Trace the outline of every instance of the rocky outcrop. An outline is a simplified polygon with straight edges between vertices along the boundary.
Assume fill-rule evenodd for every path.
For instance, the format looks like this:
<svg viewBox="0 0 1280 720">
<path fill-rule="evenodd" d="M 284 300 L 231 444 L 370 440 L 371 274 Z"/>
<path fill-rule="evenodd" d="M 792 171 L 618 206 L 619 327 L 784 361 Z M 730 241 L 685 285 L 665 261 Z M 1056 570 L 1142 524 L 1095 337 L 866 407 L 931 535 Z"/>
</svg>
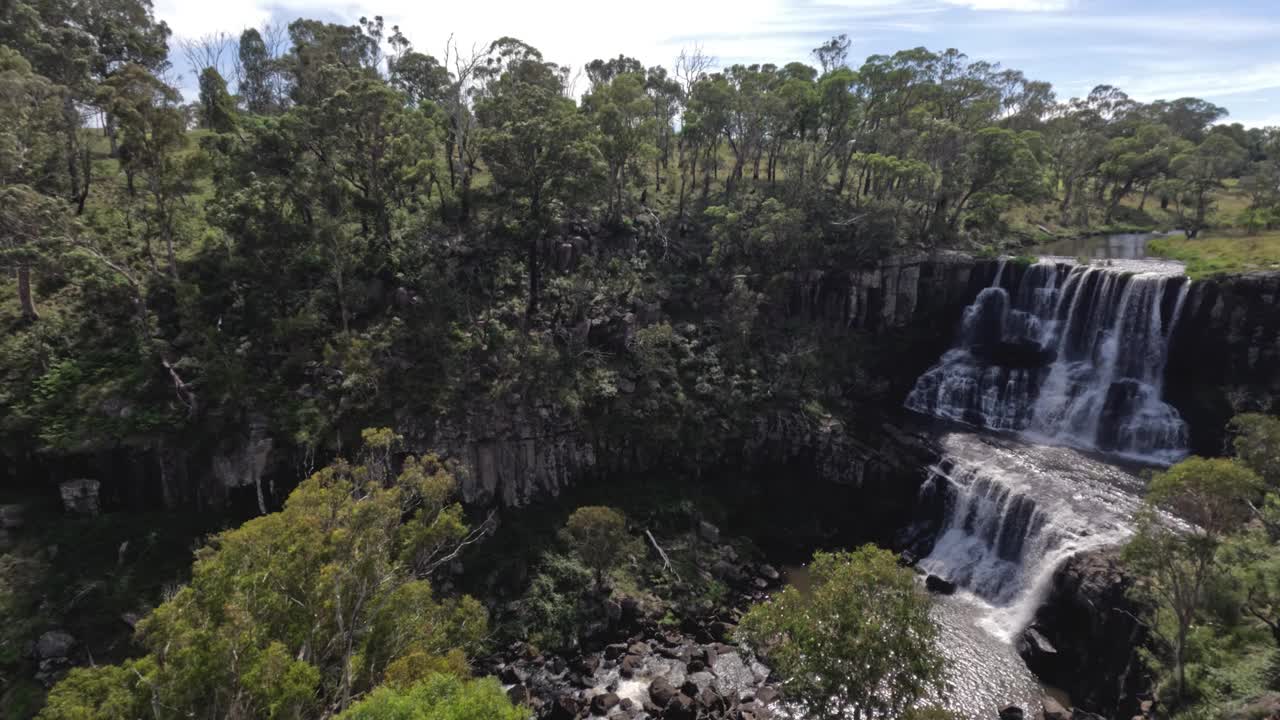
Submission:
<svg viewBox="0 0 1280 720">
<path fill-rule="evenodd" d="M 971 300 L 976 291 L 971 285 L 975 269 L 984 263 L 964 253 L 940 253 L 906 255 L 889 258 L 868 269 L 800 272 L 794 275 L 790 315 L 826 323 L 835 328 L 877 331 L 903 327 L 952 315 Z"/>
<path fill-rule="evenodd" d="M 1077 709 L 1101 714 L 1107 717 L 1132 717 L 1141 710 L 1139 694 L 1148 690 L 1149 676 L 1137 653 L 1145 638 L 1145 631 L 1135 618 L 1139 610 L 1126 594 L 1131 582 L 1122 572 L 1113 551 L 1078 554 L 1062 565 L 1055 573 L 1048 596 L 1017 644 L 1019 651 L 1031 670 L 1048 685 L 1062 689 L 1073 699 Z"/>
<path fill-rule="evenodd" d="M 522 506 L 539 497 L 557 496 L 563 488 L 594 471 L 596 464 L 595 448 L 589 437 L 573 424 L 559 417 L 558 409 L 550 407 L 530 408 L 515 401 L 508 406 L 470 415 L 460 421 L 446 421 L 431 429 L 417 428 L 408 420 L 401 424 L 409 448 L 416 453 L 432 452 L 456 463 L 460 491 L 465 502 L 480 505 Z"/>
<path fill-rule="evenodd" d="M 1226 423 L 1236 413 L 1250 411 L 1280 413 L 1280 286 L 1280 272 L 1261 272 L 1217 277 L 1192 283 L 1174 334 L 1165 379 L 1165 397 L 1190 424 L 1192 452 L 1204 455 L 1219 455 L 1224 449 Z"/>
</svg>

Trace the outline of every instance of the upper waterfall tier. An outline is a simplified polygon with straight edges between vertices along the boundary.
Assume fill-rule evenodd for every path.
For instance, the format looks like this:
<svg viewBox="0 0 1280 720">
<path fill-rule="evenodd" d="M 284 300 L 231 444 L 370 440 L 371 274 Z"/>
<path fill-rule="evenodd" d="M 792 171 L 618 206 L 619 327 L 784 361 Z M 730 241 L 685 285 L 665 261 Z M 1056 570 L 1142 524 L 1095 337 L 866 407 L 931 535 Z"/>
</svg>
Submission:
<svg viewBox="0 0 1280 720">
<path fill-rule="evenodd" d="M 1158 463 L 1172 462 L 1187 454 L 1188 436 L 1186 422 L 1162 397 L 1169 336 L 1184 303 L 1189 283 L 1183 275 L 1043 261 L 1025 268 L 1001 263 L 993 281 L 965 311 L 956 344 L 918 380 L 905 405 L 912 410 L 991 429 L 1021 432 L 1033 439 Z"/>
</svg>

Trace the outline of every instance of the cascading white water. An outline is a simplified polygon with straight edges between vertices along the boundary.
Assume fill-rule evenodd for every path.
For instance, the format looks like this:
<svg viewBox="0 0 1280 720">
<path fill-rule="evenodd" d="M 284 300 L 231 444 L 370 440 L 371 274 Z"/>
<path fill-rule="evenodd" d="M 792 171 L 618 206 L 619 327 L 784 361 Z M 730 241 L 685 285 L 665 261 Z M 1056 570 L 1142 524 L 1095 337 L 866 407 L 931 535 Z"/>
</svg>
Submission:
<svg viewBox="0 0 1280 720">
<path fill-rule="evenodd" d="M 1131 534 L 1130 521 L 1139 504 L 1140 481 L 1124 471 L 1065 447 L 1031 445 L 965 433 L 950 433 L 942 439 L 943 458 L 930 469 L 930 477 L 923 487 L 921 507 L 941 508 L 941 524 L 931 551 L 919 564 L 922 569 L 962 586 L 992 607 L 983 622 L 993 634 L 1008 640 L 1025 626 L 1041 602 L 1056 568 L 1068 557 L 1082 551 L 1119 544 Z"/>
<path fill-rule="evenodd" d="M 1124 543 L 1140 500 L 1142 482 L 1129 473 L 1080 449 L 1155 464 L 1168 464 L 1187 454 L 1187 424 L 1162 397 L 1168 344 L 1189 288 L 1179 265 L 1077 266 L 1066 262 L 1044 261 L 1024 268 L 1000 262 L 993 282 L 966 308 L 955 344 L 917 382 L 906 401 L 908 409 L 1018 436 L 948 433 L 942 440 L 942 453 L 921 490 L 916 535 L 929 541 L 918 567 L 965 590 L 937 602 L 935 613 L 949 639 L 944 648 L 953 662 L 953 695 L 948 706 L 967 718 L 991 717 L 994 709 L 1011 702 L 1033 706 L 1042 692 L 1009 642 L 1028 625 L 1050 588 L 1055 570 L 1073 554 Z"/>
<path fill-rule="evenodd" d="M 917 381 L 905 404 L 911 410 L 991 429 L 1022 432 L 1039 441 L 1099 451 L 1164 465 L 1185 456 L 1188 439 L 1187 426 L 1176 410 L 1162 400 L 1163 376 L 1170 333 L 1178 318 L 1188 287 L 1185 277 L 1166 269 L 1140 271 L 1043 261 L 1029 267 L 1017 278 L 1001 262 L 992 285 L 982 290 L 964 314 L 956 345 Z"/>
</svg>

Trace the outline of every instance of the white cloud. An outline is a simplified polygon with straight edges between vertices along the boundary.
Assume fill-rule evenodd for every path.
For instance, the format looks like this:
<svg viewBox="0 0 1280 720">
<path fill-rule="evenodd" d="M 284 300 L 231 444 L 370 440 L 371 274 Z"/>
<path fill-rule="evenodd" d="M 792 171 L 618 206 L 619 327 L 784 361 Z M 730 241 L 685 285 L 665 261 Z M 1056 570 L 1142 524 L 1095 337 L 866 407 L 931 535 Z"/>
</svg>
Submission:
<svg viewBox="0 0 1280 720">
<path fill-rule="evenodd" d="M 1253 93 L 1280 88 L 1280 63 L 1273 62 L 1244 67 L 1222 68 L 1215 70 L 1169 68 L 1163 73 L 1156 72 L 1135 76 L 1119 76 L 1112 82 L 1139 100 L 1171 99 L 1188 96 L 1209 97 L 1220 97 Z"/>
<path fill-rule="evenodd" d="M 1073 4 L 1073 0 L 943 0 L 948 4 L 967 7 L 973 10 L 984 11 L 1042 12 L 1060 12 L 1070 9 Z"/>
</svg>

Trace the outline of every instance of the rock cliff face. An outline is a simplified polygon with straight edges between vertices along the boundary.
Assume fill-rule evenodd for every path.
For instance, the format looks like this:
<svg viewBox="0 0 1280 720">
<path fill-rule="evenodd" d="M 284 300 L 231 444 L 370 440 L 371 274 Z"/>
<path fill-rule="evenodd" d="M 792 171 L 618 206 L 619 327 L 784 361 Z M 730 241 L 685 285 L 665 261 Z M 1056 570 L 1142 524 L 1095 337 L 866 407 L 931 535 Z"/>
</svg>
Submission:
<svg viewBox="0 0 1280 720">
<path fill-rule="evenodd" d="M 1166 375 L 1166 397 L 1190 423 L 1192 451 L 1202 455 L 1219 455 L 1224 449 L 1226 422 L 1236 413 L 1248 411 L 1280 412 L 1280 282 L 1280 272 L 1267 272 L 1226 276 L 1193 282 L 1175 330 Z"/>
<path fill-rule="evenodd" d="M 1139 694 L 1149 687 L 1149 676 L 1137 653 L 1145 640 L 1145 630 L 1134 618 L 1140 611 L 1125 594 L 1132 580 L 1123 574 L 1112 550 L 1076 555 L 1055 571 L 1051 590 L 1018 644 L 1019 651 L 1031 670 L 1047 684 L 1061 689 L 1069 695 L 1077 708 L 1109 717 L 1132 717 L 1139 712 Z"/>
<path fill-rule="evenodd" d="M 555 408 L 531 409 L 522 406 L 471 415 L 458 422 L 445 422 L 432 429 L 414 429 L 411 422 L 400 425 L 413 452 L 431 452 L 456 463 L 461 494 L 467 503 L 479 505 L 499 504 L 510 507 L 525 505 L 538 497 L 555 496 L 574 481 L 595 472 L 596 466 L 595 446 L 581 429 L 558 417 Z"/>
<path fill-rule="evenodd" d="M 790 309 L 791 315 L 842 329 L 881 331 L 921 324 L 932 324 L 956 315 L 982 286 L 971 284 L 987 275 L 986 266 L 995 264 L 958 253 L 936 253 L 899 256 L 885 260 L 873 267 L 861 270 L 813 271 L 797 273 L 794 279 Z"/>
</svg>

